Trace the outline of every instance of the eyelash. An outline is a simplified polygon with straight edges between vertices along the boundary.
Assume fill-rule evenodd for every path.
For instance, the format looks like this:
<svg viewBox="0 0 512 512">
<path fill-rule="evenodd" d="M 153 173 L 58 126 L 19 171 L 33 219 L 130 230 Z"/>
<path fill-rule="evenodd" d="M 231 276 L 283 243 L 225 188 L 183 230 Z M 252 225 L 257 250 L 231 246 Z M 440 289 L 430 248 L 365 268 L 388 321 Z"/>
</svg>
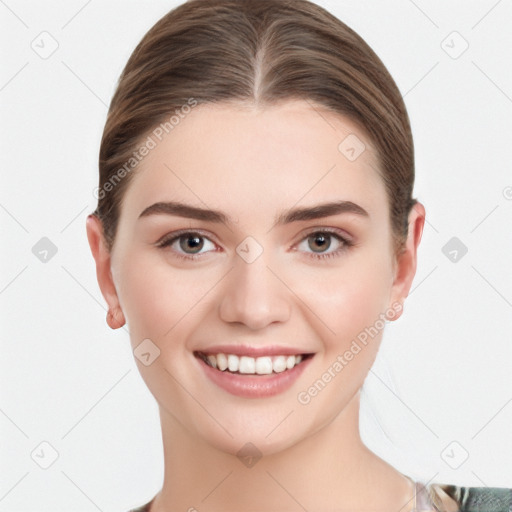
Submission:
<svg viewBox="0 0 512 512">
<path fill-rule="evenodd" d="M 317 260 L 323 260 L 328 258 L 340 256 L 340 255 L 355 244 L 352 241 L 340 235 L 336 230 L 326 228 L 324 229 L 317 229 L 306 234 L 298 243 L 302 242 L 311 236 L 317 234 L 326 234 L 331 236 L 337 240 L 342 244 L 341 247 L 334 251 L 329 253 L 305 253 L 310 257 Z M 186 235 L 195 235 L 209 240 L 214 243 L 210 238 L 198 231 L 185 231 L 176 232 L 156 243 L 158 248 L 164 249 L 172 245 L 173 243 Z M 191 260 L 193 261 L 203 256 L 201 254 L 195 255 L 187 255 L 179 252 L 175 252 L 175 256 L 183 260 Z"/>
</svg>

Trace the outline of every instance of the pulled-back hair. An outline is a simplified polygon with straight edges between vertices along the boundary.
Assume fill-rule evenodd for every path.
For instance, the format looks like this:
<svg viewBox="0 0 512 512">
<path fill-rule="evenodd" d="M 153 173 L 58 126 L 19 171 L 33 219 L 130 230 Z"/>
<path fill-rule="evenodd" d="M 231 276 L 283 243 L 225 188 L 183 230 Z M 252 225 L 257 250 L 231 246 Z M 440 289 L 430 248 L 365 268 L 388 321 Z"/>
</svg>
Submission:
<svg viewBox="0 0 512 512">
<path fill-rule="evenodd" d="M 263 107 L 294 99 L 303 99 L 346 117 L 363 129 L 377 151 L 378 169 L 386 188 L 390 209 L 390 219 L 395 250 L 400 251 L 407 236 L 409 212 L 416 202 L 412 197 L 414 181 L 414 150 L 409 120 L 402 97 L 394 81 L 380 59 L 362 38 L 337 18 L 319 6 L 306 0 L 190 0 L 169 12 L 150 29 L 134 50 L 121 75 L 111 103 L 100 147 L 98 203 L 95 213 L 102 221 L 105 240 L 110 250 L 113 246 L 123 196 L 130 181 L 143 141 L 160 123 L 168 131 L 174 117 L 198 104 L 244 102 Z"/>
</svg>

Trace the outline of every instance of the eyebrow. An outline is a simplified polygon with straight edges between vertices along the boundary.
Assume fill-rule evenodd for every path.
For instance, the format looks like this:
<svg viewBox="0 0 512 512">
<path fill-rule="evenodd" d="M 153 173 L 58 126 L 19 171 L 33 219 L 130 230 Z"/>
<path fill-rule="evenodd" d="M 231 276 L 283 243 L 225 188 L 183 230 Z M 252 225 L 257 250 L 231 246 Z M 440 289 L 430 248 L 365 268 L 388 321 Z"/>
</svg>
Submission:
<svg viewBox="0 0 512 512">
<path fill-rule="evenodd" d="M 345 213 L 350 213 L 369 218 L 369 214 L 365 209 L 353 202 L 349 201 L 337 201 L 319 204 L 309 207 L 300 207 L 287 210 L 278 215 L 273 226 L 289 224 L 295 222 L 313 220 Z M 224 213 L 217 210 L 207 209 L 189 205 L 179 202 L 170 201 L 168 202 L 158 202 L 144 209 L 139 216 L 139 219 L 157 214 L 162 214 L 171 215 L 205 221 L 216 223 L 230 224 L 233 221 Z"/>
</svg>

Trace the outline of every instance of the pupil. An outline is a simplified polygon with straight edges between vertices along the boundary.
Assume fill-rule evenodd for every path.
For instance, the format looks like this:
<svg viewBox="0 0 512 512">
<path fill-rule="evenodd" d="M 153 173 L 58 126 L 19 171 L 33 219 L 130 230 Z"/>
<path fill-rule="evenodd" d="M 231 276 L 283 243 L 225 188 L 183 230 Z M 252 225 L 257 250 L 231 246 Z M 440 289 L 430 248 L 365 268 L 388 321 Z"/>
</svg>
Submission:
<svg viewBox="0 0 512 512">
<path fill-rule="evenodd" d="M 323 234 L 317 234 L 309 237 L 308 242 L 309 240 L 309 247 L 315 252 L 321 252 L 328 249 L 331 243 L 330 236 Z M 312 245 L 312 240 L 316 247 Z"/>
<path fill-rule="evenodd" d="M 193 253 L 199 252 L 203 248 L 204 242 L 201 237 L 196 235 L 194 236 L 184 237 L 180 239 L 180 247 L 184 252 Z"/>
</svg>

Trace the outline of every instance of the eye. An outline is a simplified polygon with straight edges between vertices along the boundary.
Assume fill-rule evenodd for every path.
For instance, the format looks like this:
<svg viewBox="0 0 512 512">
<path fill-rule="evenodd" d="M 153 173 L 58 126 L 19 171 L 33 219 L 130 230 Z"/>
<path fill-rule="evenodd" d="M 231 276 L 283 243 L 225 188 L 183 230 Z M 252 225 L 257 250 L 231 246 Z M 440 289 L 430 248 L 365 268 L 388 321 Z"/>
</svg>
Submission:
<svg viewBox="0 0 512 512">
<path fill-rule="evenodd" d="M 158 242 L 157 245 L 160 248 L 164 248 L 169 247 L 175 252 L 178 257 L 193 259 L 198 255 L 199 255 L 216 250 L 216 246 L 210 239 L 198 232 L 183 232 L 179 233 L 174 233 Z"/>
<path fill-rule="evenodd" d="M 309 234 L 298 244 L 297 249 L 308 253 L 311 257 L 318 258 L 324 258 L 336 256 L 354 244 L 351 241 L 337 233 L 329 230 L 319 230 Z"/>
</svg>

